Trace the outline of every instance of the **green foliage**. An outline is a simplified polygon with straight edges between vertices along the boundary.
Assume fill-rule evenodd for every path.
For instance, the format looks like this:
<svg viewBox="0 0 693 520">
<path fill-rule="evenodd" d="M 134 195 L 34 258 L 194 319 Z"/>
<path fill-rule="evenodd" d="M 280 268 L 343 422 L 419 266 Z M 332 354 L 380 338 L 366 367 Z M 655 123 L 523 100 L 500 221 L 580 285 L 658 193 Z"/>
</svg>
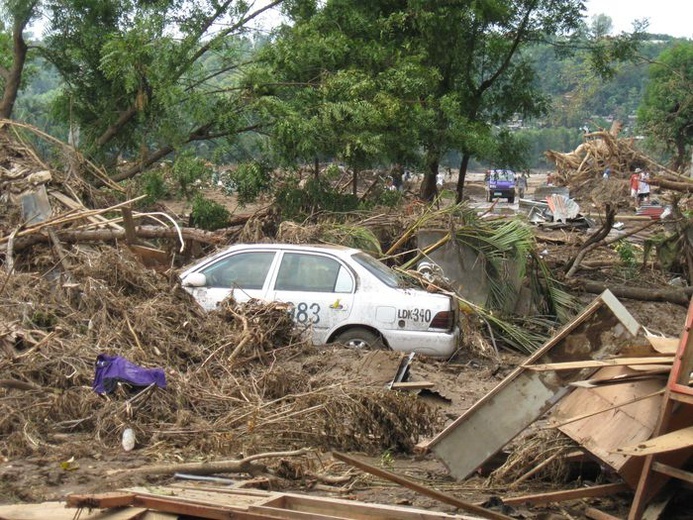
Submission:
<svg viewBox="0 0 693 520">
<path fill-rule="evenodd" d="M 403 192 L 396 190 L 383 190 L 379 195 L 376 201 L 371 202 L 375 205 L 380 205 L 392 208 L 398 207 L 401 203 L 403 199 Z"/>
<path fill-rule="evenodd" d="M 195 156 L 189 152 L 178 154 L 173 164 L 172 171 L 173 179 L 177 185 L 178 193 L 186 198 L 190 198 L 195 194 L 192 188 L 196 183 L 210 179 L 212 175 L 212 170 L 203 159 Z"/>
<path fill-rule="evenodd" d="M 256 42 L 242 36 L 246 19 L 252 19 L 253 9 L 249 11 L 247 2 L 216 3 L 197 0 L 186 2 L 182 11 L 180 2 L 122 2 L 118 0 L 105 0 L 98 2 L 70 2 L 48 3 L 45 7 L 50 24 L 41 51 L 54 65 L 64 80 L 62 94 L 56 101 L 56 107 L 63 120 L 72 122 L 81 129 L 82 148 L 93 159 L 112 163 L 116 157 L 137 158 L 143 168 L 192 142 L 209 157 L 216 146 L 233 146 L 237 136 L 260 127 L 266 120 L 261 121 L 256 97 L 246 95 L 239 86 L 243 65 L 249 62 Z M 138 174 L 141 170 L 134 168 L 113 175 L 118 181 Z"/>
<path fill-rule="evenodd" d="M 141 189 L 147 197 L 143 200 L 145 204 L 151 204 L 159 200 L 164 198 L 168 195 L 168 191 L 163 173 L 158 170 L 151 170 L 144 173 L 141 178 Z"/>
<path fill-rule="evenodd" d="M 199 194 L 194 197 L 192 206 L 191 215 L 193 225 L 199 228 L 211 231 L 227 227 L 230 213 L 225 207 L 218 203 L 210 200 Z"/>
<path fill-rule="evenodd" d="M 277 140 L 292 139 L 295 145 L 281 147 L 291 151 L 303 149 L 337 156 L 352 166 L 362 168 L 377 161 L 410 162 L 418 155 L 425 155 L 427 180 L 422 195 L 431 199 L 435 190 L 434 176 L 442 155 L 450 149 L 458 149 L 467 157 L 489 156 L 492 149 L 501 150 L 507 155 L 521 150 L 517 146 L 504 147 L 504 134 L 493 132 L 494 126 L 517 114 L 523 117 L 542 115 L 548 111 L 547 97 L 542 93 L 533 63 L 522 54 L 522 49 L 544 37 L 580 28 L 580 2 L 569 0 L 526 3 L 506 1 L 470 5 L 467 0 L 454 0 L 446 3 L 429 2 L 397 3 L 327 1 L 314 15 L 299 20 L 272 49 L 270 59 L 278 76 L 295 86 L 303 81 L 301 103 L 290 105 L 291 115 Z"/>
<path fill-rule="evenodd" d="M 239 164 L 236 170 L 229 174 L 229 178 L 233 184 L 238 196 L 238 202 L 243 205 L 254 201 L 263 193 L 269 191 L 272 182 L 271 171 L 267 168 L 257 162 Z"/>
<path fill-rule="evenodd" d="M 613 248 L 617 253 L 621 262 L 624 267 L 623 274 L 626 279 L 632 279 L 636 274 L 636 269 L 638 261 L 636 254 L 636 249 L 632 243 L 624 239 L 617 241 Z"/>
<path fill-rule="evenodd" d="M 391 450 L 388 449 L 383 452 L 380 458 L 380 463 L 381 467 L 390 468 L 394 465 L 394 458 Z"/>
<path fill-rule="evenodd" d="M 341 194 L 334 191 L 326 180 L 311 178 L 306 182 L 304 187 L 300 187 L 297 181 L 291 180 L 283 184 L 277 191 L 275 195 L 276 204 L 281 210 L 283 218 L 289 220 L 302 221 L 319 212 L 325 211 L 337 213 L 355 211 L 359 206 L 359 199 L 351 194 Z"/>
<path fill-rule="evenodd" d="M 632 243 L 624 239 L 616 242 L 614 248 L 618 255 L 621 262 L 627 267 L 631 268 L 637 265 L 636 249 Z"/>
<path fill-rule="evenodd" d="M 43 311 L 37 310 L 31 315 L 30 320 L 31 324 L 37 328 L 45 330 L 50 331 L 54 329 L 58 322 L 58 318 L 54 315 Z"/>
<path fill-rule="evenodd" d="M 650 66 L 649 79 L 643 100 L 638 112 L 638 124 L 651 138 L 653 142 L 659 143 L 660 149 L 674 156 L 673 169 L 681 169 L 687 162 L 690 157 L 693 144 L 693 86 L 693 41 L 680 41 L 674 46 L 662 52 L 656 62 Z"/>
</svg>

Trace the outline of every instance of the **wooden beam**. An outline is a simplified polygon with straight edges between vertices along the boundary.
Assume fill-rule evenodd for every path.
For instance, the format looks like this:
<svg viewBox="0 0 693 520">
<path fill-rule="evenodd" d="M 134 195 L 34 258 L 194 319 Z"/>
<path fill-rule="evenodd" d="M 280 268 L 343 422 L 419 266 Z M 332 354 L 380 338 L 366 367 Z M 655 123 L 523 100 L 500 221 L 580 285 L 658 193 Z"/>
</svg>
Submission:
<svg viewBox="0 0 693 520">
<path fill-rule="evenodd" d="M 470 513 L 476 514 L 484 518 L 496 520 L 511 520 L 511 517 L 495 512 L 465 501 L 460 500 L 455 497 L 421 485 L 404 477 L 395 474 L 341 453 L 332 451 L 332 456 L 338 460 L 345 462 L 371 474 L 399 484 L 405 487 Z"/>
<path fill-rule="evenodd" d="M 652 463 L 652 470 L 657 472 L 689 483 L 693 483 L 693 473 L 668 465 L 656 461 Z"/>
<path fill-rule="evenodd" d="M 133 493 L 125 492 L 104 492 L 106 493 L 88 494 L 71 494 L 67 496 L 66 503 L 66 507 L 75 508 L 104 509 L 119 507 L 131 506 L 134 502 L 135 496 Z"/>
<path fill-rule="evenodd" d="M 610 366 L 646 365 L 657 364 L 673 363 L 674 356 L 653 356 L 651 357 L 637 357 L 633 358 L 629 357 L 598 360 L 590 360 L 567 362 L 522 365 L 525 368 L 534 371 L 554 371 L 571 370 L 589 368 L 598 368 Z"/>
<path fill-rule="evenodd" d="M 416 381 L 412 382 L 396 382 L 391 384 L 391 389 L 406 390 L 415 390 L 431 388 L 435 386 L 434 383 L 425 381 Z"/>
<path fill-rule="evenodd" d="M 590 507 L 586 509 L 584 513 L 587 518 L 594 520 L 621 520 L 621 519 L 612 515 L 603 512 L 595 508 Z"/>
<path fill-rule="evenodd" d="M 134 504 L 137 506 L 164 512 L 187 516 L 197 517 L 214 520 L 228 520 L 232 518 L 243 518 L 231 516 L 237 513 L 223 507 L 191 503 L 181 501 L 174 497 L 161 497 L 137 495 L 134 500 Z"/>
<path fill-rule="evenodd" d="M 133 216 L 132 209 L 129 207 L 125 206 L 120 208 L 123 218 L 123 222 L 125 229 L 125 240 L 128 245 L 135 245 L 138 243 Z"/>
<path fill-rule="evenodd" d="M 632 489 L 625 483 L 610 483 L 612 484 L 599 485 L 570 490 L 565 490 L 506 498 L 503 499 L 503 503 L 507 505 L 517 506 L 525 504 L 530 504 L 535 505 L 556 502 L 562 502 L 586 498 L 601 497 L 611 495 L 617 493 L 630 491 Z"/>
<path fill-rule="evenodd" d="M 570 383 L 571 386 L 583 388 L 593 388 L 601 386 L 628 383 L 645 379 L 660 378 L 665 377 L 671 372 L 671 367 L 667 365 L 655 365 L 655 368 L 650 369 L 648 365 L 646 370 L 635 370 L 635 373 L 622 374 L 609 377 L 598 377 L 581 381 L 577 381 Z M 637 367 L 640 368 L 639 364 Z"/>
</svg>

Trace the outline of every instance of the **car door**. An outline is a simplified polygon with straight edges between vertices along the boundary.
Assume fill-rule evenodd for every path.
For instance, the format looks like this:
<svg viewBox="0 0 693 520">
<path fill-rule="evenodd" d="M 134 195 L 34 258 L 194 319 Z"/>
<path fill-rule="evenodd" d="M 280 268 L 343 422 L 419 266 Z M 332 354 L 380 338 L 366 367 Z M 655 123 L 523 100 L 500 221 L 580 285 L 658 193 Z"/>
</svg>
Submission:
<svg viewBox="0 0 693 520">
<path fill-rule="evenodd" d="M 206 281 L 205 286 L 192 288 L 191 293 L 204 309 L 212 310 L 233 292 L 235 299 L 240 302 L 245 302 L 252 298 L 263 299 L 265 295 L 269 282 L 268 274 L 277 255 L 277 251 L 243 251 L 233 253 L 201 268 L 198 272 L 205 275 Z"/>
<path fill-rule="evenodd" d="M 280 259 L 276 277 L 270 294 L 272 299 L 292 304 L 292 316 L 299 326 L 311 327 L 313 331 L 313 339 L 315 343 L 322 343 L 326 341 L 328 333 L 335 327 L 347 320 L 352 311 L 356 281 L 355 275 L 343 262 L 329 255 L 307 252 L 285 251 Z"/>
</svg>

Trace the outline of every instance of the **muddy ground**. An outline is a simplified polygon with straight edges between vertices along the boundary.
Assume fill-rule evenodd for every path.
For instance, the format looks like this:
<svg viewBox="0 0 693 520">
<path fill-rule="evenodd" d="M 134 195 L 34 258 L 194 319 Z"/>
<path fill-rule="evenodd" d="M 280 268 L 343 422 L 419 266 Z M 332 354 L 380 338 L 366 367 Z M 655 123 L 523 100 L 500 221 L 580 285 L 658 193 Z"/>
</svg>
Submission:
<svg viewBox="0 0 693 520">
<path fill-rule="evenodd" d="M 160 462 L 171 463 L 185 458 L 183 454 L 159 452 L 151 446 L 151 439 L 139 437 L 136 450 L 125 453 L 117 439 L 98 442 L 88 434 L 74 435 L 55 435 L 50 445 L 41 446 L 35 454 L 22 457 L 3 456 L 0 471 L 0 503 L 31 502 L 62 500 L 72 492 L 103 492 L 136 485 L 170 483 L 177 480 L 171 476 L 130 475 L 126 470 Z M 499 383 L 525 358 L 509 350 L 501 350 L 497 355 L 466 350 L 460 352 L 448 362 L 415 357 L 410 369 L 410 380 L 432 382 L 431 389 L 416 392 L 416 399 L 436 410 L 440 418 L 439 430 L 457 417 Z M 496 497 L 500 498 L 575 487 L 608 480 L 609 476 L 592 463 L 589 470 L 570 480 L 567 469 L 561 476 L 527 480 L 520 485 L 488 478 L 493 467 L 481 469 L 479 474 L 462 483 L 451 478 L 442 463 L 430 454 L 407 455 L 383 450 L 378 454 L 351 453 L 373 464 L 463 500 L 480 503 Z M 339 485 L 328 485 L 310 476 L 293 479 L 258 478 L 247 474 L 223 475 L 237 483 L 267 489 L 302 492 L 388 504 L 406 505 L 445 512 L 456 512 L 455 508 L 382 479 L 363 473 L 358 474 Z M 325 378 L 363 388 L 382 388 L 392 380 L 401 356 L 390 352 L 367 352 L 329 346 L 308 349 L 292 359 L 284 360 L 283 368 L 294 373 L 319 374 Z M 506 512 L 521 518 L 583 518 L 586 505 L 593 505 L 618 516 L 624 516 L 630 502 L 630 494 L 538 507 L 518 507 Z M 674 336 L 681 334 L 687 309 L 677 304 L 621 300 L 640 323 L 652 331 Z M 329 452 L 318 450 L 302 459 L 301 466 L 313 469 L 311 474 L 326 470 L 333 475 L 347 475 L 350 467 L 331 459 Z M 478 175 L 471 175 L 468 192 L 479 206 L 483 207 L 483 186 Z M 666 284 L 666 279 L 653 272 L 641 272 L 631 283 Z M 510 205 L 503 201 L 496 204 L 493 211 L 513 213 L 519 204 Z M 556 244 L 546 244 L 549 254 L 558 257 L 569 254 Z M 546 180 L 542 174 L 530 178 L 530 191 Z M 520 437 L 511 448 L 520 449 L 526 436 L 544 434 L 532 431 Z M 185 210 L 173 200 L 164 205 L 176 213 Z M 233 211 L 248 211 L 253 208 L 242 208 L 225 198 Z M 594 295 L 580 294 L 580 299 L 586 306 Z M 669 518 L 686 518 L 683 512 L 671 512 Z M 446 188 L 454 188 L 454 178 L 447 180 Z M 596 275 L 602 279 L 609 276 L 600 270 Z M 563 230 L 556 233 L 564 236 L 567 232 Z"/>
</svg>

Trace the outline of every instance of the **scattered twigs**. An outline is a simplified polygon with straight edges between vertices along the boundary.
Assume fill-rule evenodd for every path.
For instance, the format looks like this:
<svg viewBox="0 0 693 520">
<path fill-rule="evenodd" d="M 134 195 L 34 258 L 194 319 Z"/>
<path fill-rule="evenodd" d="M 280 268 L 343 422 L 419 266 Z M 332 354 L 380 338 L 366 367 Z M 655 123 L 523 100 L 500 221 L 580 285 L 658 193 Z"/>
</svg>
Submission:
<svg viewBox="0 0 693 520">
<path fill-rule="evenodd" d="M 74 148 L 70 147 L 71 153 L 80 158 L 82 162 L 90 167 L 90 172 L 98 179 L 110 188 L 122 192 L 126 191 L 122 187 L 111 179 L 111 178 Z M 6 124 L 11 126 L 25 129 L 30 131 L 39 137 L 55 145 L 62 147 L 70 146 L 65 143 L 31 125 L 12 120 L 4 119 L 0 119 L 0 125 Z M 34 159 L 39 162 L 38 158 Z"/>
<path fill-rule="evenodd" d="M 42 387 L 31 382 L 27 382 L 14 379 L 0 379 L 0 387 L 28 391 L 32 390 L 47 391 Z"/>
<path fill-rule="evenodd" d="M 5 257 L 5 270 L 8 276 L 11 274 L 14 269 L 14 248 L 15 238 L 20 228 L 16 227 L 9 236 L 7 240 L 6 252 Z"/>
<path fill-rule="evenodd" d="M 243 316 L 233 310 L 234 309 L 229 308 L 227 310 L 237 319 L 241 322 L 243 330 L 241 339 L 236 346 L 229 356 L 227 361 L 230 366 L 232 366 L 235 359 L 245 346 L 252 338 L 252 336 L 249 331 L 248 320 Z"/>
</svg>

